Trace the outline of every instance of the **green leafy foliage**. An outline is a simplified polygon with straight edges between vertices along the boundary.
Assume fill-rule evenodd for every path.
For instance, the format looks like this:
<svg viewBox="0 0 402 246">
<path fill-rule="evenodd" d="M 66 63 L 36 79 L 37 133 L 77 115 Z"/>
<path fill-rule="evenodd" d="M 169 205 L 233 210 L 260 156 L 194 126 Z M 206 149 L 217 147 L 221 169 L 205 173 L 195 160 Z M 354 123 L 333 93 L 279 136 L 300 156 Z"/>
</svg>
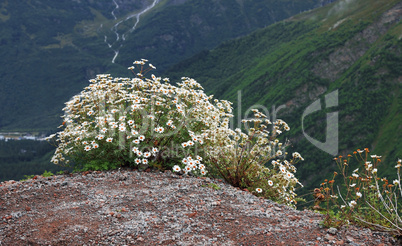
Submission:
<svg viewBox="0 0 402 246">
<path fill-rule="evenodd" d="M 215 190 L 220 190 L 221 188 L 221 187 L 214 183 L 210 183 L 207 185 L 201 185 L 204 187 L 209 187 Z"/>
<path fill-rule="evenodd" d="M 32 174 L 30 175 L 24 175 L 24 178 L 19 181 L 24 181 L 32 179 L 37 175 Z M 43 174 L 40 176 L 46 177 L 50 177 L 55 175 L 52 172 L 45 170 Z M 62 171 L 57 172 L 60 174 L 61 174 L 64 172 Z"/>
<path fill-rule="evenodd" d="M 40 176 L 46 177 L 50 177 L 54 175 L 52 172 L 45 170 L 43 174 Z"/>
</svg>

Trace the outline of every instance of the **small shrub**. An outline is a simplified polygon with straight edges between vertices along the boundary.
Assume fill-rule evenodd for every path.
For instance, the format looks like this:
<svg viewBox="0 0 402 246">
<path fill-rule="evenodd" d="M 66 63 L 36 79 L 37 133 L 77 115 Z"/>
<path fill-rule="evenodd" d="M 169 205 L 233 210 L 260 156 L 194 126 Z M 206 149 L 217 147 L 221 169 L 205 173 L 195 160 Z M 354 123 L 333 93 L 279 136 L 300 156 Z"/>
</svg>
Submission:
<svg viewBox="0 0 402 246">
<path fill-rule="evenodd" d="M 214 183 L 210 183 L 207 185 L 202 185 L 202 187 L 207 187 L 211 188 L 215 190 L 220 190 L 221 188 L 221 187 Z"/>
<path fill-rule="evenodd" d="M 142 165 L 151 166 L 162 169 L 170 169 L 177 164 L 186 172 L 190 171 L 204 173 L 199 158 L 192 162 L 192 158 L 197 158 L 198 147 L 204 143 L 204 130 L 218 126 L 222 118 L 230 116 L 224 106 L 218 107 L 213 103 L 230 106 L 227 101 L 212 100 L 212 96 L 208 96 L 203 92 L 202 88 L 195 80 L 183 77 L 177 87 L 168 83 L 168 79 L 162 79 L 152 75 L 150 80 L 144 77 L 146 73 L 155 68 L 152 64 L 146 65 L 146 60 L 134 62 L 139 70 L 135 78 L 113 78 L 109 75 L 99 75 L 94 79 L 90 80 L 91 84 L 80 93 L 67 102 L 64 111 L 63 131 L 49 137 L 51 139 L 56 136 L 57 148 L 51 162 L 56 164 L 69 165 L 71 161 L 79 168 L 98 170 L 103 170 L 120 166 L 135 166 Z M 134 67 L 128 68 L 133 71 Z"/>
<path fill-rule="evenodd" d="M 55 175 L 50 171 L 45 170 L 43 174 L 40 176 L 45 177 L 50 177 Z M 24 175 L 24 178 L 19 181 L 24 181 L 32 179 L 37 175 Z"/>
<path fill-rule="evenodd" d="M 61 175 L 66 174 L 67 171 L 59 170 L 61 171 L 56 172 L 56 175 Z"/>
<path fill-rule="evenodd" d="M 293 153 L 293 157 L 290 161 L 286 160 L 285 144 L 279 142 L 278 136 L 284 131 L 290 131 L 289 126 L 282 120 L 278 120 L 273 123 L 272 132 L 267 131 L 268 126 L 272 124 L 265 115 L 255 109 L 253 109 L 255 119 L 242 120 L 246 129 L 248 129 L 248 134 L 244 133 L 239 129 L 231 130 L 228 125 L 228 121 L 224 121 L 220 128 L 206 130 L 207 135 L 206 140 L 207 144 L 204 146 L 207 159 L 211 169 L 226 181 L 234 186 L 249 190 L 259 196 L 268 197 L 273 200 L 291 205 L 296 203 L 296 196 L 295 189 L 297 184 L 302 185 L 295 176 L 296 169 L 294 165 L 298 161 L 303 159 L 299 153 Z"/>
<path fill-rule="evenodd" d="M 338 227 L 350 223 L 366 226 L 377 230 L 386 231 L 398 236 L 402 236 L 402 220 L 398 212 L 401 208 L 402 200 L 401 178 L 400 177 L 401 160 L 398 160 L 396 167 L 397 178 L 391 182 L 386 178 L 382 178 L 378 177 L 378 169 L 381 163 L 381 156 L 373 155 L 369 155 L 369 151 L 367 148 L 363 150 L 358 150 L 354 152 L 354 157 L 360 164 L 358 168 L 349 173 L 349 166 L 353 156 L 349 155 L 346 157 L 339 156 L 335 160 L 339 168 L 343 187 L 335 184 L 335 177 L 340 174 L 335 172 L 332 180 L 326 180 L 322 183 L 320 188 L 315 189 L 314 196 L 316 201 L 315 205 L 315 209 L 320 209 L 320 203 L 326 203 L 326 217 L 323 224 L 329 227 Z"/>
<path fill-rule="evenodd" d="M 35 175 L 24 175 L 24 178 L 19 181 L 26 181 L 31 179 L 35 177 Z"/>
<path fill-rule="evenodd" d="M 50 177 L 55 175 L 50 171 L 45 170 L 43 174 L 40 176 L 46 177 Z"/>
</svg>

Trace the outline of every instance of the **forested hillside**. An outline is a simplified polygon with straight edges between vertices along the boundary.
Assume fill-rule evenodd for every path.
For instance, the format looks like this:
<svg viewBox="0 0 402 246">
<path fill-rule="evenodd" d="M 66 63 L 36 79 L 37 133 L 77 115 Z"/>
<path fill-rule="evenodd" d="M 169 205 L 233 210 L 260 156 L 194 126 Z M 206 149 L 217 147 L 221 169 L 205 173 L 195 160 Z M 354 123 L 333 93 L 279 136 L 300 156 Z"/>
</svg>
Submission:
<svg viewBox="0 0 402 246">
<path fill-rule="evenodd" d="M 389 177 L 395 176 L 394 167 L 398 158 L 402 157 L 401 131 L 402 123 L 401 113 L 402 53 L 402 2 L 394 0 L 355 0 L 353 1 L 339 1 L 322 8 L 302 14 L 255 32 L 249 36 L 224 43 L 215 49 L 202 52 L 188 60 L 178 64 L 167 73 L 172 77 L 183 76 L 192 77 L 201 82 L 206 89 L 217 97 L 231 100 L 237 108 L 236 116 L 245 117 L 246 110 L 254 105 L 269 110 L 270 115 L 285 120 L 291 127 L 290 135 L 291 149 L 299 151 L 305 160 L 298 168 L 298 176 L 309 190 L 320 184 L 324 177 L 330 178 L 330 171 L 337 170 L 332 155 L 346 155 L 357 149 L 369 148 L 371 152 L 381 156 L 383 161 L 380 174 Z M 324 151 L 311 143 L 306 136 L 324 143 L 329 132 L 333 138 L 338 138 L 339 144 L 330 151 Z M 334 129 L 326 130 L 329 113 L 337 113 L 338 124 L 333 124 Z M 313 104 L 321 109 L 306 115 L 307 109 Z M 335 96 L 331 104 L 325 99 Z"/>
<path fill-rule="evenodd" d="M 0 77 L 1 81 L 0 94 L 0 131 L 16 130 L 21 131 L 43 131 L 54 130 L 60 123 L 60 116 L 63 103 L 83 88 L 91 78 L 100 73 L 111 73 L 121 76 L 128 75 L 127 67 L 136 59 L 146 58 L 152 61 L 158 68 L 158 72 L 204 49 L 210 49 L 226 40 L 245 35 L 257 29 L 321 5 L 330 1 L 316 0 L 251 0 L 233 1 L 157 0 L 125 1 L 121 0 L 93 1 L 88 0 L 74 1 L 29 0 L 13 1 L 5 0 L 0 3 Z"/>
<path fill-rule="evenodd" d="M 156 72 L 162 74 L 168 67 L 205 49 L 211 49 L 226 40 L 247 35 L 254 31 L 304 11 L 327 4 L 334 0 L 242 0 L 238 1 L 158 0 L 104 0 L 100 1 L 84 0 L 77 1 L 27 0 L 15 1 L 5 0 L 0 2 L 0 132 L 19 131 L 47 133 L 54 132 L 61 122 L 61 115 L 64 103 L 88 84 L 88 80 L 101 73 L 111 73 L 116 76 L 129 76 L 127 68 L 135 60 L 147 57 L 157 68 Z M 49 161 L 53 147 L 44 142 L 37 144 L 31 141 L 5 142 L 1 141 L 0 168 L 0 179 L 22 179 L 24 174 L 38 174 L 51 167 Z M 31 152 L 23 152 L 30 148 Z"/>
</svg>

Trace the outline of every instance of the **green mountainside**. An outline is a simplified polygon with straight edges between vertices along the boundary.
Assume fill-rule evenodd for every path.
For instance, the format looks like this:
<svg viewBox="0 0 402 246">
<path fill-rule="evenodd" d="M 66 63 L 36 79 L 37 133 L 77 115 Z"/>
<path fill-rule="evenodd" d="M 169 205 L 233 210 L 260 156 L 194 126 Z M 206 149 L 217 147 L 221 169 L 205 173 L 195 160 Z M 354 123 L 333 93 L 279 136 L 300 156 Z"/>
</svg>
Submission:
<svg viewBox="0 0 402 246">
<path fill-rule="evenodd" d="M 298 151 L 306 159 L 298 167 L 298 176 L 305 186 L 306 191 L 318 186 L 326 178 L 331 178 L 331 172 L 337 170 L 332 155 L 346 155 L 357 149 L 369 148 L 371 152 L 381 156 L 385 167 L 379 168 L 379 174 L 391 178 L 398 157 L 402 159 L 402 144 L 400 140 L 402 136 L 402 97 L 401 93 L 402 73 L 402 2 L 398 0 L 341 0 L 318 9 L 304 13 L 257 31 L 245 37 L 227 42 L 211 50 L 206 50 L 178 64 L 166 73 L 171 77 L 186 76 L 194 78 L 201 83 L 208 92 L 214 94 L 218 98 L 231 100 L 237 108 L 236 116 L 245 117 L 248 109 L 256 105 L 261 110 L 265 109 L 270 118 L 281 118 L 291 126 L 289 152 Z M 334 141 L 339 138 L 338 147 L 326 152 L 318 148 L 309 141 L 305 135 L 322 143 L 326 141 L 326 126 L 334 128 L 328 131 Z M 328 114 L 338 112 L 338 131 L 335 124 L 326 123 Z M 313 103 L 317 107 L 315 112 L 311 111 Z"/>
<path fill-rule="evenodd" d="M 234 1 L 222 0 L 208 0 L 204 1 L 192 0 L 98 0 L 61 1 L 45 0 L 1 0 L 0 8 L 0 133 L 13 131 L 30 132 L 45 134 L 53 133 L 61 122 L 60 116 L 65 102 L 87 85 L 89 80 L 101 73 L 110 73 L 114 76 L 130 76 L 127 67 L 131 66 L 133 61 L 146 57 L 158 68 L 156 72 L 161 73 L 172 65 L 205 49 L 214 48 L 223 41 L 246 35 L 256 30 L 304 11 L 327 4 L 335 0 L 238 0 Z M 28 140 L 3 142 L 0 137 L 0 180 L 21 179 L 24 175 L 41 174 L 45 169 L 55 172 L 57 167 L 49 163 L 54 148 L 46 143 Z"/>
<path fill-rule="evenodd" d="M 204 49 L 210 49 L 226 40 L 245 35 L 255 30 L 309 9 L 322 5 L 330 1 L 316 0 L 252 0 L 224 1 L 208 0 L 204 1 L 188 0 L 142 0 L 138 1 L 108 0 L 99 1 L 85 0 L 76 1 L 26 0 L 13 1 L 2 0 L 0 6 L 0 131 L 53 131 L 60 123 L 61 110 L 68 99 L 80 91 L 97 73 L 111 73 L 120 76 L 128 75 L 127 67 L 131 66 L 133 61 L 142 58 L 150 59 L 158 68 L 158 72 Z"/>
<path fill-rule="evenodd" d="M 157 68 L 161 72 L 178 62 L 195 54 L 205 49 L 211 49 L 218 45 L 223 41 L 242 36 L 244 36 L 257 29 L 265 27 L 271 24 L 325 3 L 325 1 L 309 0 L 240 0 L 236 1 L 230 0 L 205 0 L 203 1 L 191 0 L 185 1 L 174 1 L 182 3 L 181 5 L 172 4 L 172 1 L 163 1 L 156 7 L 154 11 L 144 17 L 144 22 L 140 22 L 137 29 L 132 35 L 133 42 L 125 44 L 121 49 L 121 53 L 115 62 L 127 63 L 132 62 L 133 55 L 140 54 L 149 60 L 159 64 Z"/>
</svg>

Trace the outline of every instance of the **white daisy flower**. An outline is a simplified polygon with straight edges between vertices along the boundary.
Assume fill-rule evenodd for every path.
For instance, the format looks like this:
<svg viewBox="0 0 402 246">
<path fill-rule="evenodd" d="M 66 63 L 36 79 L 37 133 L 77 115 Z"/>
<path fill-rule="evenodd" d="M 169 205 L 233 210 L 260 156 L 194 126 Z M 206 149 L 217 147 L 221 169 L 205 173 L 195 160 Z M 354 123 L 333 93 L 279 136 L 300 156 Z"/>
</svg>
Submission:
<svg viewBox="0 0 402 246">
<path fill-rule="evenodd" d="M 181 170 L 181 168 L 177 165 L 176 164 L 173 168 L 173 171 L 178 172 L 182 171 Z"/>
</svg>

